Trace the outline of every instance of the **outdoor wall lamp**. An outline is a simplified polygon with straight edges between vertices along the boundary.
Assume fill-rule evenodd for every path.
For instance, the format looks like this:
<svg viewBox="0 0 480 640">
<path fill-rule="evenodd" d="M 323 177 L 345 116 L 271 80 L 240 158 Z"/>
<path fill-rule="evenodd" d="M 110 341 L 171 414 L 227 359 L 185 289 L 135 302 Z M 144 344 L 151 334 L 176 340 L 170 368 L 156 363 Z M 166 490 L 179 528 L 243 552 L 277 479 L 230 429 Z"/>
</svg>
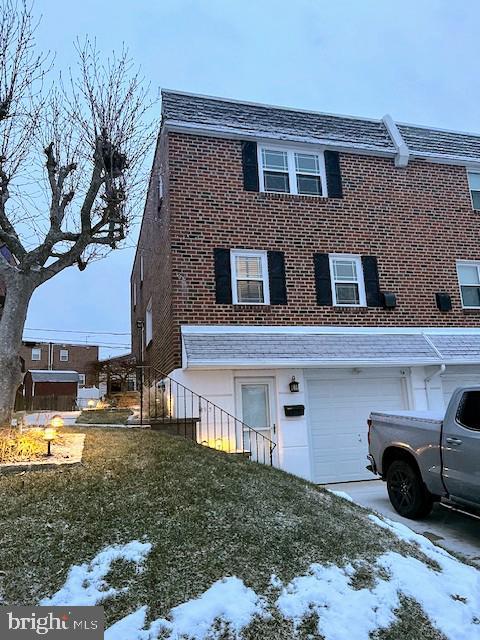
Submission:
<svg viewBox="0 0 480 640">
<path fill-rule="evenodd" d="M 292 376 L 291 382 L 289 384 L 290 392 L 299 392 L 299 384 L 297 380 L 296 381 L 295 376 Z"/>
</svg>

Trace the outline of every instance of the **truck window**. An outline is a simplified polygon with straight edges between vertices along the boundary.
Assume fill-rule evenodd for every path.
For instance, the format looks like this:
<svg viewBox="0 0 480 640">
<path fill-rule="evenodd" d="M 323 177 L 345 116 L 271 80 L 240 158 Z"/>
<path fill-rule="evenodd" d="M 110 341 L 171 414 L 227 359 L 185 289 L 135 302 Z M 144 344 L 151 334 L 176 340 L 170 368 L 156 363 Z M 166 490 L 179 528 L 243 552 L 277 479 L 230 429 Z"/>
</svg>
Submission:
<svg viewBox="0 0 480 640">
<path fill-rule="evenodd" d="M 480 391 L 469 391 L 464 393 L 460 402 L 456 417 L 456 420 L 464 427 L 475 430 L 480 430 Z"/>
</svg>

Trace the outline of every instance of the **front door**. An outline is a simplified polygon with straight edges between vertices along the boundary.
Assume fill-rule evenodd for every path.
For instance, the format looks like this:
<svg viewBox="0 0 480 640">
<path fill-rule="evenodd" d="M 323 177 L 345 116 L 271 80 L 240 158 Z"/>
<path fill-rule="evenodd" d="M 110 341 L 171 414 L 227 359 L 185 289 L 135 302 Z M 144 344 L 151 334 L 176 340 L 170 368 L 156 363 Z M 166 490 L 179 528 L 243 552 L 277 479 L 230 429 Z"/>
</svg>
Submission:
<svg viewBox="0 0 480 640">
<path fill-rule="evenodd" d="M 252 460 L 269 463 L 270 459 L 270 442 L 275 440 L 275 426 L 273 396 L 273 380 L 268 378 L 236 379 L 236 397 L 238 416 L 245 426 L 242 434 L 244 450 L 249 451 Z M 252 427 L 254 432 L 247 428 Z"/>
</svg>

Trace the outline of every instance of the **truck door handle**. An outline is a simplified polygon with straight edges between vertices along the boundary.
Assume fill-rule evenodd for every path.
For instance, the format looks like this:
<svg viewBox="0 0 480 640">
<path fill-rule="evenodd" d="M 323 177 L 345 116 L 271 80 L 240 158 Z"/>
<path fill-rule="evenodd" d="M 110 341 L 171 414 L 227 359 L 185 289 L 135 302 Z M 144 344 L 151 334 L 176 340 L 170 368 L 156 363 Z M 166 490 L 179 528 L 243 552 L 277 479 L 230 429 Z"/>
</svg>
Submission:
<svg viewBox="0 0 480 640">
<path fill-rule="evenodd" d="M 446 441 L 449 444 L 458 446 L 458 445 L 462 444 L 462 440 L 457 438 L 452 437 L 448 437 L 447 436 Z"/>
</svg>

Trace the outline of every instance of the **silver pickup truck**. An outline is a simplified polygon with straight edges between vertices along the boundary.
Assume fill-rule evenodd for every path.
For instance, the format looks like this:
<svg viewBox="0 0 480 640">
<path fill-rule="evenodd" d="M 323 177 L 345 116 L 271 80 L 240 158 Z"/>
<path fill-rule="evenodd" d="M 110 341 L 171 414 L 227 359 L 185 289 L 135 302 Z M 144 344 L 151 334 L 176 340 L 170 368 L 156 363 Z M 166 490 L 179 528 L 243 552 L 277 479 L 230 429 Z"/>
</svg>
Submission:
<svg viewBox="0 0 480 640">
<path fill-rule="evenodd" d="M 369 429 L 369 456 L 370 464 L 367 468 L 386 481 L 390 501 L 397 512 L 404 517 L 415 519 L 428 515 L 435 501 L 442 501 L 474 513 L 480 513 L 480 386 L 455 389 L 444 415 L 428 411 L 372 412 L 368 421 Z"/>
</svg>

